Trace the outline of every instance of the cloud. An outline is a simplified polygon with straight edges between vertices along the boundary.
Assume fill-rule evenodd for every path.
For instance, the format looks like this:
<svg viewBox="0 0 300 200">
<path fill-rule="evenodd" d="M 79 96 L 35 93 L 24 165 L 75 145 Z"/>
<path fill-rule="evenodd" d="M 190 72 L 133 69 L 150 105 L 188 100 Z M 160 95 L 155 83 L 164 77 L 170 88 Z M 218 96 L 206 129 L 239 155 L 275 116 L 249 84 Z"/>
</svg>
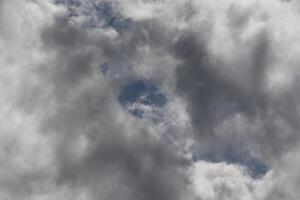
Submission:
<svg viewBox="0 0 300 200">
<path fill-rule="evenodd" d="M 4 60 L 3 66 L 8 65 L 14 69 L 6 68 L 2 76 L 11 82 L 6 83 L 6 93 L 1 104 L 9 108 L 3 108 L 7 113 L 2 115 L 3 169 L 1 193 L 3 199 L 40 199 L 63 198 L 72 199 L 76 198 L 99 199 L 180 199 L 185 190 L 187 181 L 184 170 L 188 165 L 189 161 L 178 153 L 176 149 L 166 141 L 162 140 L 163 133 L 159 128 L 150 126 L 148 122 L 135 119 L 123 109 L 118 100 L 119 88 L 123 80 L 115 79 L 110 80 L 102 74 L 99 68 L 99 64 L 107 59 L 120 56 L 118 33 L 106 27 L 95 30 L 83 29 L 79 26 L 70 24 L 66 18 L 64 8 L 54 6 L 48 2 L 43 3 L 29 2 L 33 9 L 46 9 L 49 15 L 44 18 L 36 17 L 36 24 L 41 23 L 40 27 L 31 27 L 27 24 L 19 24 L 14 27 L 2 26 L 10 32 L 9 28 L 24 29 L 24 34 L 39 43 L 35 46 L 29 47 L 23 53 L 35 56 L 28 60 L 27 56 L 22 57 L 18 56 L 18 52 L 12 52 L 3 51 L 3 59 L 8 59 L 12 53 L 13 63 Z M 16 50 L 21 50 L 24 40 L 22 35 L 15 35 Z M 20 5 L 15 1 L 7 4 L 9 8 Z M 15 16 L 18 20 L 23 16 L 16 11 Z M 31 35 L 25 31 L 36 30 Z M 30 7 L 25 13 L 27 15 L 31 12 Z"/>
<path fill-rule="evenodd" d="M 298 6 L 297 2 L 270 1 L 196 1 L 192 0 L 176 1 L 118 1 L 83 0 L 61 1 L 13 1 L 0 1 L 0 88 L 1 92 L 0 105 L 0 195 L 1 199 L 123 199 L 159 199 L 216 200 L 239 199 L 248 200 L 299 199 L 299 176 L 297 171 L 299 146 L 298 130 L 299 126 L 298 59 Z M 131 109 L 141 109 L 145 114 L 136 117 Z"/>
<path fill-rule="evenodd" d="M 230 165 L 223 163 L 214 164 L 203 162 L 197 162 L 191 169 L 191 177 L 193 184 L 192 190 L 194 191 L 195 198 L 198 199 L 208 200 L 213 199 L 225 200 L 230 199 L 239 199 L 243 200 L 250 199 L 264 199 L 272 183 L 269 179 L 270 174 L 266 175 L 263 180 L 254 180 L 249 177 L 242 167 L 235 165 Z"/>
</svg>

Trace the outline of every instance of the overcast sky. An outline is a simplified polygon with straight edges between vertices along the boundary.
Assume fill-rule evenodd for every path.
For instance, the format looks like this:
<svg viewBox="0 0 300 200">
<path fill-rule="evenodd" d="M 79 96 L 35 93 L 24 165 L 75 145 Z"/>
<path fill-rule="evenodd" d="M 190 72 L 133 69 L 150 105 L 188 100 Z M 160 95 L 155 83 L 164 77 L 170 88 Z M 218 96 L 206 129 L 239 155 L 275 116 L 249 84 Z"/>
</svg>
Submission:
<svg viewBox="0 0 300 200">
<path fill-rule="evenodd" d="M 294 0 L 88 0 L 0 0 L 0 200 L 7 200 L 300 200 L 300 78 L 300 3 Z"/>
</svg>

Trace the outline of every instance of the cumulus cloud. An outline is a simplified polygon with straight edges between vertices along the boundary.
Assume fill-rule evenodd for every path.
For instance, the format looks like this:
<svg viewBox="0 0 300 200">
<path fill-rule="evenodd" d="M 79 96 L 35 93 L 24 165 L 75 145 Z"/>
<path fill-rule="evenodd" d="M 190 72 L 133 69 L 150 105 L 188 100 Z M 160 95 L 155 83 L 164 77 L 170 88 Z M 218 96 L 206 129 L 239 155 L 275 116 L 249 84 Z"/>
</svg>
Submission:
<svg viewBox="0 0 300 200">
<path fill-rule="evenodd" d="M 272 186 L 272 182 L 269 180 L 271 175 L 272 174 L 267 174 L 263 179 L 259 180 L 254 180 L 250 178 L 242 167 L 237 165 L 233 165 L 222 163 L 214 164 L 203 162 L 198 162 L 191 168 L 192 190 L 194 195 L 196 199 L 218 199 L 222 200 L 233 199 L 239 199 L 243 200 L 254 199 L 265 199 L 265 195 L 267 190 Z"/>
<path fill-rule="evenodd" d="M 240 200 L 299 199 L 299 176 L 297 170 L 299 159 L 299 139 L 298 44 L 300 40 L 298 31 L 299 4 L 295 1 L 266 0 L 262 2 L 254 0 L 246 1 L 230 0 L 226 1 L 188 0 L 179 1 L 101 0 L 13 0 L 0 2 L 0 87 L 1 91 L 0 106 L 0 199 L 31 199 L 35 200 L 60 199 L 104 200 L 117 199 L 146 200 L 151 199 L 220 200 L 235 199 Z"/>
</svg>

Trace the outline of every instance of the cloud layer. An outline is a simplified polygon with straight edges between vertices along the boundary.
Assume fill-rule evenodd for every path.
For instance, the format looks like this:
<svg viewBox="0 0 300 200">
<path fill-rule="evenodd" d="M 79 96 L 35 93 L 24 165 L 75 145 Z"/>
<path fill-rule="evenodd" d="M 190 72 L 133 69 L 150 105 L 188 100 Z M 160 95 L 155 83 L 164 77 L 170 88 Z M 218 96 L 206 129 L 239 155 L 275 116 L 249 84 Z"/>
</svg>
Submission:
<svg viewBox="0 0 300 200">
<path fill-rule="evenodd" d="M 9 0 L 0 1 L 0 91 L 0 199 L 29 199 L 34 200 L 61 199 L 95 200 L 146 200 L 150 199 L 173 200 L 275 200 L 283 199 L 296 200 L 300 198 L 298 165 L 299 161 L 299 75 L 299 4 L 295 1 L 266 0 L 262 2 L 254 0 L 209 1 L 205 0 L 150 0 L 113 0 L 109 1 L 95 0 Z"/>
</svg>

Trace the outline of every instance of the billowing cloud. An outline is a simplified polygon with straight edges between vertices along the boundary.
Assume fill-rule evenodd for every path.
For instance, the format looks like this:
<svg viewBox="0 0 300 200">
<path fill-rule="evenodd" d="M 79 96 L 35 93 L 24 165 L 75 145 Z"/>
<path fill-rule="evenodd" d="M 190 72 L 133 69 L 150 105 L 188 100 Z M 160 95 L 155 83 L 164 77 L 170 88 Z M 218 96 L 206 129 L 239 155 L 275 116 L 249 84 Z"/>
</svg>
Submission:
<svg viewBox="0 0 300 200">
<path fill-rule="evenodd" d="M 108 200 L 115 199 L 146 200 L 150 199 L 177 200 L 254 200 L 299 199 L 299 175 L 297 167 L 299 163 L 299 103 L 298 80 L 299 6 L 296 1 L 267 0 L 262 2 L 254 0 L 209 1 L 205 0 L 162 1 L 112 0 L 13 0 L 0 2 L 0 91 L 0 199 L 27 199 L 38 200 L 57 199 Z"/>
</svg>

